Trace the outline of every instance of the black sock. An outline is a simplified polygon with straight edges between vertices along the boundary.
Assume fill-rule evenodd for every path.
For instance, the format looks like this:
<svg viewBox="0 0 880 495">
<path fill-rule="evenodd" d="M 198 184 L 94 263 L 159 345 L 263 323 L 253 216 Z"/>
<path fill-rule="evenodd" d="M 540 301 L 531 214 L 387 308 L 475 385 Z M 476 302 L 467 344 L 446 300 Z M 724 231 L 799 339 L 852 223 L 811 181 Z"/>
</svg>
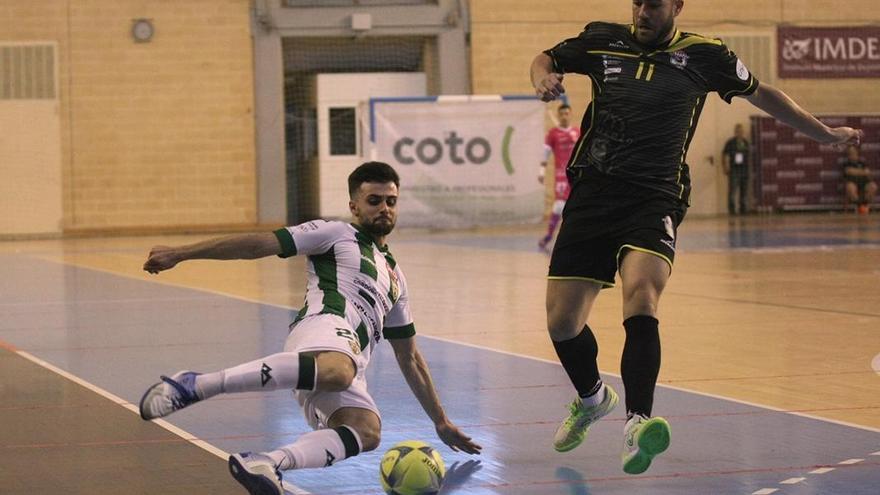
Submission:
<svg viewBox="0 0 880 495">
<path fill-rule="evenodd" d="M 581 333 L 571 339 L 559 342 L 553 341 L 554 347 L 558 356 L 572 383 L 575 387 L 580 397 L 587 397 L 596 393 L 601 385 L 597 362 L 598 346 L 596 339 L 588 325 L 585 325 Z"/>
<path fill-rule="evenodd" d="M 656 318 L 646 315 L 637 315 L 626 319 L 623 323 L 626 331 L 626 339 L 621 361 L 621 373 L 625 389 L 627 414 L 640 414 L 647 417 L 651 416 L 654 392 L 661 361 L 661 350 L 659 334 L 659 323 Z"/>
</svg>

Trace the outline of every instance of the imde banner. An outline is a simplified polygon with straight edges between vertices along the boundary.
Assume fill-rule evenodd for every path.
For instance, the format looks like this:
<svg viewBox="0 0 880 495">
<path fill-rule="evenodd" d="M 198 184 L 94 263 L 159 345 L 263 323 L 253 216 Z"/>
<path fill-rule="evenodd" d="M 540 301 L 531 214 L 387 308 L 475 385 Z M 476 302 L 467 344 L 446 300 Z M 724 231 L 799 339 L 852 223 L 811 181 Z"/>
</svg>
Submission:
<svg viewBox="0 0 880 495">
<path fill-rule="evenodd" d="M 534 98 L 439 97 L 428 99 L 374 99 L 370 101 L 371 113 L 372 158 L 392 164 L 402 178 L 398 225 L 416 227 L 464 227 L 539 222 L 542 214 L 544 189 L 537 179 L 537 169 L 543 158 L 544 104 Z"/>
<path fill-rule="evenodd" d="M 873 78 L 880 77 L 880 26 L 852 27 L 812 28 L 779 26 L 778 31 L 778 70 L 780 78 Z"/>
</svg>

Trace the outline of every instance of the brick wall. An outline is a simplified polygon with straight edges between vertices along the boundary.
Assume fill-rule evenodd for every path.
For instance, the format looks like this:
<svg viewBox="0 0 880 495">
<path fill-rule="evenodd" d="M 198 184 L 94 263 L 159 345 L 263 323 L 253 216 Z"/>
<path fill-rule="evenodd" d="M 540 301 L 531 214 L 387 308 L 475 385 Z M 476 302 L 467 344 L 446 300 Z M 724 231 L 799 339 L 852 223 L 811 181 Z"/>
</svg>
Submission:
<svg viewBox="0 0 880 495">
<path fill-rule="evenodd" d="M 474 93 L 531 93 L 527 72 L 529 63 L 537 53 L 568 37 L 576 36 L 587 22 L 594 20 L 630 22 L 631 16 L 630 1 L 560 0 L 550 3 L 527 0 L 472 0 L 472 70 Z M 701 34 L 724 37 L 725 33 L 753 32 L 774 33 L 777 24 L 785 22 L 809 25 L 855 25 L 880 22 L 880 11 L 875 0 L 848 0 L 844 9 L 834 0 L 686 0 L 684 9 L 678 19 L 679 28 Z M 827 82 L 820 80 L 778 80 L 777 85 L 813 113 L 880 112 L 880 92 L 870 89 L 876 87 L 877 80 L 838 80 L 833 91 L 829 91 Z M 570 95 L 583 109 L 589 98 L 588 83 L 568 84 Z"/>
<path fill-rule="evenodd" d="M 0 7 L 0 37 L 5 41 L 49 40 L 58 42 L 65 229 L 109 229 L 125 227 L 165 227 L 203 225 L 255 224 L 256 220 L 256 180 L 253 113 L 252 46 L 249 30 L 248 0 L 135 1 L 77 0 L 5 0 Z M 150 43 L 134 43 L 130 33 L 133 18 L 151 18 L 156 33 Z"/>
</svg>

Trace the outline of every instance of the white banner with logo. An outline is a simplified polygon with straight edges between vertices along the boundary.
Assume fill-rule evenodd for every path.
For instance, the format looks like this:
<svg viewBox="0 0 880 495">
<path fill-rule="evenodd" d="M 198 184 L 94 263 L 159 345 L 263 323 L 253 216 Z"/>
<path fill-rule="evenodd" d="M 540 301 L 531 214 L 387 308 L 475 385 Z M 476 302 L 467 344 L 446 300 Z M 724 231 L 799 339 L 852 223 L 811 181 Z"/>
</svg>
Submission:
<svg viewBox="0 0 880 495">
<path fill-rule="evenodd" d="M 401 178 L 398 226 L 435 228 L 463 227 L 540 222 L 543 210 L 544 187 L 537 181 L 537 169 L 543 158 L 544 104 L 533 98 L 439 97 L 435 99 L 375 99 L 370 101 L 371 111 L 372 159 L 387 162 L 397 170 Z"/>
<path fill-rule="evenodd" d="M 778 69 L 780 78 L 807 78 L 816 79 L 839 78 L 880 78 L 880 26 L 839 27 L 814 27 L 778 26 Z"/>
</svg>

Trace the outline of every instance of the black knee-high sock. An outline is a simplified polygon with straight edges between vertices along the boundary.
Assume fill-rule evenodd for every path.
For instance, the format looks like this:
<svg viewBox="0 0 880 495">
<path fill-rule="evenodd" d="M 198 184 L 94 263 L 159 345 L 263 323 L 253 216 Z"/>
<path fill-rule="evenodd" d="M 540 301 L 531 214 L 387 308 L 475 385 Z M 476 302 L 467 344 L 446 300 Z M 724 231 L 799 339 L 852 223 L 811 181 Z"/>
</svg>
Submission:
<svg viewBox="0 0 880 495">
<path fill-rule="evenodd" d="M 623 323 L 626 331 L 626 339 L 621 361 L 621 373 L 625 389 L 627 414 L 639 414 L 650 417 L 652 409 L 654 392 L 661 361 L 661 348 L 659 334 L 659 323 L 656 318 L 646 315 L 637 315 L 626 319 Z"/>
<path fill-rule="evenodd" d="M 572 383 L 575 387 L 580 397 L 589 397 L 598 391 L 601 384 L 596 358 L 598 353 L 598 345 L 594 335 L 589 326 L 585 325 L 581 333 L 571 339 L 559 342 L 553 342 L 557 354 Z"/>
</svg>

